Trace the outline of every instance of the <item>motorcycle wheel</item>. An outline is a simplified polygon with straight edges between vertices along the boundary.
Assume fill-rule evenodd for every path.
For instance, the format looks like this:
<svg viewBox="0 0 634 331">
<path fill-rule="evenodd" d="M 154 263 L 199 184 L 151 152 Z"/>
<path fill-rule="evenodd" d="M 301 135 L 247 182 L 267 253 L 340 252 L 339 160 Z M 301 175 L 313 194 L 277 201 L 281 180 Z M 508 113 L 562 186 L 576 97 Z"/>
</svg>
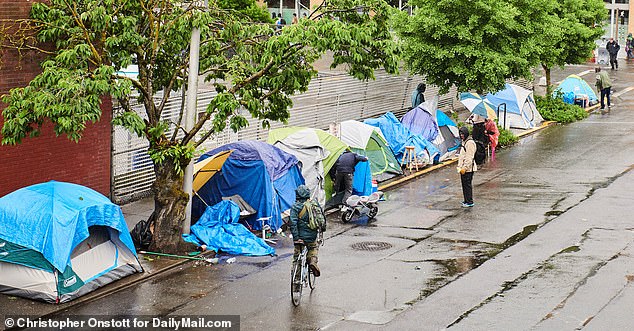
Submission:
<svg viewBox="0 0 634 331">
<path fill-rule="evenodd" d="M 378 206 L 372 206 L 368 214 L 368 218 L 371 219 L 373 219 L 378 213 Z"/>
<path fill-rule="evenodd" d="M 349 210 L 343 211 L 341 214 L 341 219 L 343 223 L 347 223 L 351 221 L 353 217 L 354 213 L 354 210 L 350 209 Z"/>
</svg>

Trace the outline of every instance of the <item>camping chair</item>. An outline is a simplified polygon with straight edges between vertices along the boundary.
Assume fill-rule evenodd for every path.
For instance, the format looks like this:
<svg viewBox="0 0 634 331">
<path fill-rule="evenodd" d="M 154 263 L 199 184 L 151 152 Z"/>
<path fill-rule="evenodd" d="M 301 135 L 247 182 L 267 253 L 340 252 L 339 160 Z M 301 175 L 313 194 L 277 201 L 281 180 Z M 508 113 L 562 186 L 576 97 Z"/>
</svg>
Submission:
<svg viewBox="0 0 634 331">
<path fill-rule="evenodd" d="M 239 220 L 243 222 L 249 230 L 253 231 L 252 227 L 244 220 L 250 216 L 254 215 L 257 211 L 244 200 L 241 196 L 236 194 L 228 197 L 222 197 L 223 200 L 227 200 L 231 201 L 235 203 L 239 206 L 240 210 L 240 216 Z M 276 244 L 275 240 L 266 238 L 266 231 L 271 230 L 270 226 L 265 223 L 266 221 L 271 219 L 272 216 L 265 217 L 259 218 L 256 220 L 262 223 L 262 239 L 266 242 Z"/>
</svg>

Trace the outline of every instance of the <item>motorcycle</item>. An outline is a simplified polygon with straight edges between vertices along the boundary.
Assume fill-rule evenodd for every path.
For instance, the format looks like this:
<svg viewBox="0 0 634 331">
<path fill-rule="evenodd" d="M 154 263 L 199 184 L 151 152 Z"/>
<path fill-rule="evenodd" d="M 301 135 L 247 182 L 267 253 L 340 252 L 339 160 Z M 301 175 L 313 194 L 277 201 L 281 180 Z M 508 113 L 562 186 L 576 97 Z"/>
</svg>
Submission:
<svg viewBox="0 0 634 331">
<path fill-rule="evenodd" d="M 351 221 L 355 215 L 358 216 L 366 216 L 370 219 L 373 219 L 378 213 L 378 202 L 381 198 L 383 196 L 383 192 L 377 191 L 368 196 L 363 196 L 351 195 L 347 200 L 343 206 L 341 213 L 341 218 L 342 222 L 346 223 Z"/>
</svg>

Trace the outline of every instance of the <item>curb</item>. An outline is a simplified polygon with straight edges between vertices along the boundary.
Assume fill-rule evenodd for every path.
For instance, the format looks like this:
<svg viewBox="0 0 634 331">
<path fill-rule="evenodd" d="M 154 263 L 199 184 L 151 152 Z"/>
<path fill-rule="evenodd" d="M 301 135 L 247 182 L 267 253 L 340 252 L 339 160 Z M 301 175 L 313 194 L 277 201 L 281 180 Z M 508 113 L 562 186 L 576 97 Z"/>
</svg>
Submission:
<svg viewBox="0 0 634 331">
<path fill-rule="evenodd" d="M 92 292 L 94 295 L 87 294 L 66 304 L 58 305 L 58 309 L 42 315 L 36 316 L 38 318 L 52 317 L 62 311 L 72 308 L 81 304 L 92 302 L 116 293 L 149 280 L 169 271 L 193 261 L 188 259 L 174 261 L 174 263 L 158 269 L 151 273 L 144 271 L 139 274 L 138 278 L 125 283 L 125 277 L 119 280 L 100 288 L 102 291 L 97 290 L 99 293 Z M 199 256 L 209 255 L 211 253 L 208 252 L 199 254 Z"/>
</svg>

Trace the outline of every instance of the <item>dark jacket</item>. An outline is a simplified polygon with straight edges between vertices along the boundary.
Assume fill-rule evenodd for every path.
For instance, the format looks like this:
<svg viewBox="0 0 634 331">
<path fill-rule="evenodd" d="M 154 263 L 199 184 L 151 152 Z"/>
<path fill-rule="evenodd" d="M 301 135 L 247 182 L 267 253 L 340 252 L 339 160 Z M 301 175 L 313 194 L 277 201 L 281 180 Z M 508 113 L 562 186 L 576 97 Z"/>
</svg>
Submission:
<svg viewBox="0 0 634 331">
<path fill-rule="evenodd" d="M 310 229 L 308 225 L 309 221 L 309 216 L 306 211 L 302 217 L 298 216 L 303 207 L 305 201 L 310 198 L 310 191 L 308 187 L 304 185 L 300 185 L 296 190 L 296 202 L 291 206 L 290 213 L 290 227 L 293 238 L 293 240 L 302 240 L 306 243 L 312 243 L 316 241 L 318 233 L 317 230 Z"/>
<path fill-rule="evenodd" d="M 610 55 L 615 56 L 617 55 L 620 49 L 620 45 L 615 41 L 613 42 L 608 42 L 606 46 L 606 49 Z"/>
<path fill-rule="evenodd" d="M 358 162 L 368 161 L 367 157 L 354 153 L 350 151 L 345 151 L 337 160 L 334 165 L 335 173 L 350 173 L 350 174 L 354 173 L 354 168 Z"/>
</svg>

